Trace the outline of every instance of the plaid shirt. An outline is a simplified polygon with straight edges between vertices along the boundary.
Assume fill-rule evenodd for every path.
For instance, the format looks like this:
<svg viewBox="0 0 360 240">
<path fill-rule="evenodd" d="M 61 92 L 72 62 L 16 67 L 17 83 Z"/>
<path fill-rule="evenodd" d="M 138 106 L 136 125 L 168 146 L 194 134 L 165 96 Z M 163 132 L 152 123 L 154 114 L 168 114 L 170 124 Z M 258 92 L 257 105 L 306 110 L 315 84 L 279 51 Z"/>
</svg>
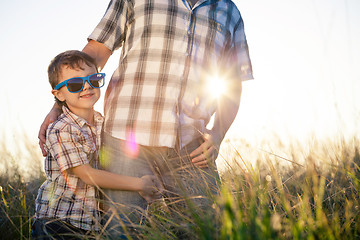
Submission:
<svg viewBox="0 0 360 240">
<path fill-rule="evenodd" d="M 68 169 L 88 163 L 94 168 L 98 168 L 100 139 L 100 135 L 103 122 L 103 118 L 100 113 L 95 112 L 94 120 L 96 126 L 91 126 L 83 119 L 70 112 L 67 107 L 63 107 L 63 114 L 52 124 L 47 129 L 46 147 L 48 151 L 48 155 L 45 159 L 45 171 L 47 179 L 40 187 L 36 201 L 36 218 L 55 218 L 69 223 L 76 227 L 87 230 L 98 230 L 99 217 L 99 210 L 97 200 L 97 191 L 95 187 L 84 183 L 80 178 L 66 171 Z"/>
<path fill-rule="evenodd" d="M 216 105 L 213 97 L 209 94 L 206 86 L 208 77 L 219 73 L 230 81 L 233 86 L 240 86 L 240 81 L 252 79 L 252 70 L 243 23 L 239 10 L 231 0 L 201 0 L 192 8 L 186 0 L 112 0 L 104 16 L 89 38 L 102 43 L 112 51 L 122 46 L 122 51 L 118 68 L 114 73 L 107 89 L 105 97 L 105 120 L 104 131 L 119 139 L 133 139 L 139 144 L 150 146 L 160 146 L 175 147 L 177 135 L 180 141 L 180 146 L 184 146 L 205 131 L 205 127 L 211 117 L 216 110 Z"/>
</svg>

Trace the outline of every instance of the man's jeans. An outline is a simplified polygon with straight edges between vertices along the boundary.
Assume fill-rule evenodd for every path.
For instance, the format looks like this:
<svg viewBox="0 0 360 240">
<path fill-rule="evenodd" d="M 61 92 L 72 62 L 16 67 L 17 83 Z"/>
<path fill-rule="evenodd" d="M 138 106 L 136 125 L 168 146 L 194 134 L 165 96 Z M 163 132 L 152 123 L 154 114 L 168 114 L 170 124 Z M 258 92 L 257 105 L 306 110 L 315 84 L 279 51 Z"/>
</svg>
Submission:
<svg viewBox="0 0 360 240">
<path fill-rule="evenodd" d="M 210 167 L 201 169 L 193 165 L 189 154 L 202 144 L 202 138 L 196 139 L 184 147 L 180 150 L 163 147 L 157 147 L 137 146 L 122 140 L 117 139 L 112 137 L 108 134 L 104 133 L 101 163 L 102 168 L 106 170 L 117 174 L 138 177 L 151 174 L 155 174 L 163 184 L 165 188 L 164 196 L 166 201 L 176 202 L 185 206 L 190 202 L 185 203 L 185 199 L 189 200 L 198 207 L 205 209 L 212 205 L 211 196 L 215 196 L 219 190 L 218 186 L 219 178 L 214 161 L 210 162 Z M 142 218 L 146 214 L 147 202 L 137 192 L 125 191 L 120 191 L 105 189 L 105 200 L 111 208 L 107 210 L 107 218 L 111 220 L 110 226 L 117 228 L 113 225 L 122 225 L 141 224 Z"/>
</svg>

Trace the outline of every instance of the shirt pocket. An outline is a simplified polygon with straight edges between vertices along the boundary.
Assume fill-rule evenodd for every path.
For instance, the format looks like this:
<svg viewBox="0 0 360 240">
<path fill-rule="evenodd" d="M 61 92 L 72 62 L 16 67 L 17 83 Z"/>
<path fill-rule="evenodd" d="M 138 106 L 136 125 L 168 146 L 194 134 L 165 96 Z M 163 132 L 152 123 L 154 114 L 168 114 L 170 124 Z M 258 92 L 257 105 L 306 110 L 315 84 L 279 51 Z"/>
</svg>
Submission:
<svg viewBox="0 0 360 240">
<path fill-rule="evenodd" d="M 195 34 L 195 44 L 200 47 L 204 49 L 204 61 L 212 60 L 216 62 L 220 60 L 224 53 L 226 49 L 230 46 L 231 42 L 231 35 L 229 30 L 227 30 L 223 24 L 212 19 L 203 20 L 199 19 L 196 27 Z"/>
</svg>

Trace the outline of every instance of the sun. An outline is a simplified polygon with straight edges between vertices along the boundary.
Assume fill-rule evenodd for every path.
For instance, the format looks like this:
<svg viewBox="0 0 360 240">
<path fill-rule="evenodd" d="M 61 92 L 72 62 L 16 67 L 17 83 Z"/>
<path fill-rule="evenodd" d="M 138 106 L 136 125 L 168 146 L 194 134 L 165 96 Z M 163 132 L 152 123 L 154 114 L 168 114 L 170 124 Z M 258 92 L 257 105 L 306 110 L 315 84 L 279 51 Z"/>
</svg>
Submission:
<svg viewBox="0 0 360 240">
<path fill-rule="evenodd" d="M 225 80 L 217 75 L 215 75 L 213 76 L 208 77 L 208 80 L 207 84 L 208 90 L 210 93 L 214 98 L 218 98 L 225 93 L 226 89 Z"/>
</svg>

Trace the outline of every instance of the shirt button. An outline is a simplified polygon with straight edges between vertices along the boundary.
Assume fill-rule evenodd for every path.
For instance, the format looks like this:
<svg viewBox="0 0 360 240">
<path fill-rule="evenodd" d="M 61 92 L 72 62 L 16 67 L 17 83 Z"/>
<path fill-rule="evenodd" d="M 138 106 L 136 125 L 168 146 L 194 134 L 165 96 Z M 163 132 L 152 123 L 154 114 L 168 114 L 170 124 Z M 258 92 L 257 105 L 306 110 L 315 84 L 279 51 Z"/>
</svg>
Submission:
<svg viewBox="0 0 360 240">
<path fill-rule="evenodd" d="M 189 29 L 187 32 L 188 36 L 192 35 L 191 34 L 191 31 Z"/>
</svg>

